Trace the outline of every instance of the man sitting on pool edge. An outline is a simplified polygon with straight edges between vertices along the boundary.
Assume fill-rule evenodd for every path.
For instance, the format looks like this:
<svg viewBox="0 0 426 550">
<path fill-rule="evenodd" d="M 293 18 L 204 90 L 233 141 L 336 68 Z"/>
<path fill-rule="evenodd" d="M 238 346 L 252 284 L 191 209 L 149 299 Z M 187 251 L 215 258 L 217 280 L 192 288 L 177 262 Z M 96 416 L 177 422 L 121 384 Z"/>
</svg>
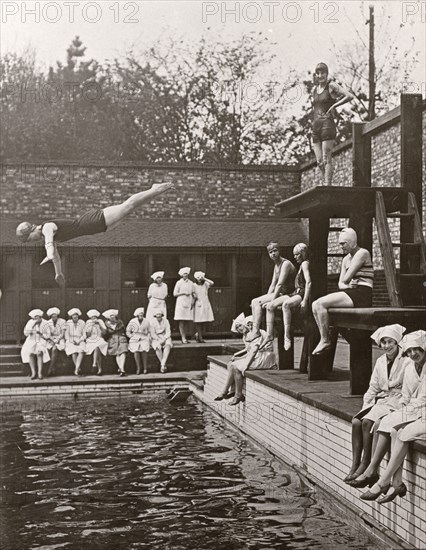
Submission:
<svg viewBox="0 0 426 550">
<path fill-rule="evenodd" d="M 311 354 L 316 355 L 322 354 L 332 346 L 329 337 L 329 318 L 328 309 L 333 308 L 343 308 L 372 307 L 372 293 L 374 273 L 370 252 L 358 246 L 356 232 L 351 228 L 344 228 L 339 235 L 339 244 L 346 255 L 343 259 L 338 285 L 340 291 L 324 296 L 313 302 L 312 311 L 320 333 L 320 341 Z"/>
</svg>

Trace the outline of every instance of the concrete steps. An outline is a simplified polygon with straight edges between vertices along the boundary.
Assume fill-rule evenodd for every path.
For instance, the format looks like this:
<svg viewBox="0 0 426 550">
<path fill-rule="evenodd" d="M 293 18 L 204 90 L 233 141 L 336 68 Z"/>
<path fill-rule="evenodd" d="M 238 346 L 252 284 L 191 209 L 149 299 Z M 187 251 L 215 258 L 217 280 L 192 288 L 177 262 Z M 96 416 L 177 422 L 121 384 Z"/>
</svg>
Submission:
<svg viewBox="0 0 426 550">
<path fill-rule="evenodd" d="M 168 372 L 182 372 L 195 371 L 207 369 L 207 356 L 229 354 L 229 346 L 233 347 L 233 341 L 211 340 L 201 344 L 193 342 L 186 344 L 174 341 L 168 364 Z M 20 353 L 20 346 L 14 345 L 0 345 L 0 378 L 6 378 L 20 376 L 28 376 L 30 372 L 29 365 L 22 364 Z M 74 371 L 72 360 L 61 351 L 59 362 L 56 369 L 56 376 L 72 375 Z M 114 375 L 118 372 L 114 357 L 102 357 L 103 373 Z M 148 363 L 149 372 L 159 372 L 159 362 L 153 350 L 149 350 Z M 134 374 L 136 370 L 133 354 L 127 353 L 125 369 L 128 374 Z M 83 374 L 92 374 L 91 364 L 91 357 L 85 357 L 83 362 L 82 369 Z M 49 364 L 44 365 L 43 372 L 47 372 Z"/>
<path fill-rule="evenodd" d="M 22 364 L 21 360 L 20 351 L 20 347 L 15 345 L 2 345 L 0 348 L 0 377 L 10 377 L 26 375 L 26 367 Z"/>
</svg>

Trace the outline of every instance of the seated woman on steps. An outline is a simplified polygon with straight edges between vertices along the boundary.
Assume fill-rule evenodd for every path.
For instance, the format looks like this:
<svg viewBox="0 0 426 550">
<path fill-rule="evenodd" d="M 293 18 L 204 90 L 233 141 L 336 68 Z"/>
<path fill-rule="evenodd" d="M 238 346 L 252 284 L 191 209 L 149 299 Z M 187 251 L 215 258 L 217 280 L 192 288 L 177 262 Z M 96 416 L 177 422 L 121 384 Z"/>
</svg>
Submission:
<svg viewBox="0 0 426 550">
<path fill-rule="evenodd" d="M 24 334 L 26 338 L 21 350 L 21 356 L 23 363 L 29 363 L 31 371 L 31 380 L 36 378 L 43 379 L 42 373 L 43 363 L 47 363 L 50 357 L 48 353 L 46 336 L 48 333 L 47 323 L 43 318 L 43 311 L 39 309 L 34 309 L 28 313 L 30 319 L 26 324 L 24 328 Z"/>
<path fill-rule="evenodd" d="M 128 341 L 126 335 L 126 329 L 122 320 L 118 318 L 119 311 L 116 309 L 110 309 L 103 312 L 103 316 L 105 319 L 105 324 L 106 330 L 105 339 L 108 343 L 107 354 L 115 357 L 118 370 L 118 375 L 122 377 L 126 376 L 125 367 L 125 363 L 128 350 Z"/>
<path fill-rule="evenodd" d="M 243 377 L 246 370 L 257 370 L 276 369 L 278 368 L 273 348 L 273 344 L 265 331 L 261 330 L 259 336 L 247 342 L 247 354 L 233 360 L 229 372 L 227 384 L 231 385 L 231 373 L 233 377 L 235 386 L 235 396 L 229 404 L 233 406 L 245 401 L 245 397 L 242 392 L 243 384 Z M 253 329 L 253 316 L 249 316 L 244 319 L 244 329 L 246 333 L 250 333 Z"/>
<path fill-rule="evenodd" d="M 129 339 L 129 351 L 133 353 L 136 365 L 136 374 L 139 375 L 143 365 L 143 374 L 148 374 L 148 355 L 151 345 L 151 329 L 150 322 L 144 317 L 145 309 L 142 307 L 137 307 L 133 313 L 134 317 L 131 319 L 126 328 L 126 334 Z"/>
<path fill-rule="evenodd" d="M 169 321 L 164 318 L 164 314 L 162 310 L 153 310 L 153 316 L 150 322 L 151 338 L 151 345 L 155 352 L 160 363 L 160 373 L 167 373 L 167 361 L 173 346 L 171 336 L 171 329 Z"/>
<path fill-rule="evenodd" d="M 47 347 L 50 353 L 51 357 L 50 363 L 47 375 L 52 377 L 55 373 L 59 356 L 59 352 L 65 350 L 65 337 L 66 323 L 65 319 L 59 317 L 61 311 L 56 307 L 52 307 L 48 309 L 46 313 L 49 318 L 47 322 L 48 331 L 47 338 Z"/>
<path fill-rule="evenodd" d="M 387 488 L 377 484 L 379 477 L 377 471 L 380 464 L 389 447 L 391 431 L 403 425 L 408 425 L 425 416 L 426 407 L 426 332 L 421 330 L 405 335 L 401 342 L 402 350 L 411 360 L 405 370 L 401 401 L 402 407 L 385 416 L 381 421 L 378 430 L 378 438 L 370 464 L 361 476 L 349 483 L 352 487 L 362 488 L 368 486 L 374 488 L 361 498 L 371 500 L 378 497 L 381 493 L 385 493 Z"/>
<path fill-rule="evenodd" d="M 284 329 L 284 348 L 287 352 L 291 347 L 291 328 L 292 310 L 300 307 L 301 312 L 305 314 L 307 311 L 310 303 L 311 287 L 311 278 L 309 268 L 308 249 L 307 245 L 303 243 L 298 243 L 293 250 L 293 254 L 300 267 L 295 279 L 295 290 L 288 296 L 283 296 L 284 300 L 282 305 Z"/>
<path fill-rule="evenodd" d="M 106 334 L 106 326 L 104 322 L 100 317 L 100 312 L 94 308 L 86 312 L 88 319 L 86 322 L 83 333 L 84 333 L 85 351 L 86 355 L 93 355 L 92 360 L 92 369 L 98 376 L 102 375 L 102 355 L 107 356 L 108 344 L 104 338 Z"/>
<path fill-rule="evenodd" d="M 91 235 L 104 232 L 117 226 L 128 216 L 143 204 L 173 187 L 172 183 L 153 184 L 151 189 L 134 194 L 122 203 L 101 209 L 93 209 L 76 219 L 52 219 L 39 225 L 23 222 L 16 228 L 16 235 L 22 243 L 43 241 L 46 251 L 46 256 L 40 265 L 52 260 L 55 272 L 55 280 L 60 286 L 64 286 L 65 280 L 62 270 L 60 257 L 56 246 L 56 242 L 64 242 L 85 235 Z"/>
<path fill-rule="evenodd" d="M 65 339 L 65 351 L 67 356 L 71 356 L 75 368 L 74 373 L 77 377 L 81 375 L 81 366 L 85 353 L 85 336 L 84 334 L 85 322 L 80 318 L 82 314 L 80 308 L 72 308 L 67 312 L 70 319 L 66 322 Z"/>
<path fill-rule="evenodd" d="M 408 357 L 403 357 L 401 349 L 398 345 L 406 328 L 398 324 L 381 327 L 375 331 L 371 338 L 386 352 L 377 359 L 370 381 L 369 387 L 364 396 L 362 410 L 352 418 L 352 466 L 350 472 L 343 480 L 348 483 L 362 474 L 367 468 L 370 462 L 373 439 L 375 432 L 374 427 L 378 428 L 378 421 L 391 412 L 402 407 L 400 400 L 402 396 L 403 379 L 406 366 L 412 361 Z"/>
</svg>

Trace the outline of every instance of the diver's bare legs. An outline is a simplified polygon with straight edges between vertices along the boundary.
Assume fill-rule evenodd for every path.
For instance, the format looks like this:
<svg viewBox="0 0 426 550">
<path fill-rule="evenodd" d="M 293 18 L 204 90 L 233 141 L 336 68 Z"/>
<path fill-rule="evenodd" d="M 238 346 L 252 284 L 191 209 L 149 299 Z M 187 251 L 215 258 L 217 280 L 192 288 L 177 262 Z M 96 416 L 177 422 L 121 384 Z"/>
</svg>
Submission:
<svg viewBox="0 0 426 550">
<path fill-rule="evenodd" d="M 168 183 L 155 184 L 148 190 L 136 193 L 120 204 L 107 207 L 103 209 L 106 225 L 108 229 L 115 227 L 126 217 L 138 208 L 145 203 L 150 201 L 157 196 L 165 192 L 174 187 L 173 183 L 167 182 Z"/>
</svg>

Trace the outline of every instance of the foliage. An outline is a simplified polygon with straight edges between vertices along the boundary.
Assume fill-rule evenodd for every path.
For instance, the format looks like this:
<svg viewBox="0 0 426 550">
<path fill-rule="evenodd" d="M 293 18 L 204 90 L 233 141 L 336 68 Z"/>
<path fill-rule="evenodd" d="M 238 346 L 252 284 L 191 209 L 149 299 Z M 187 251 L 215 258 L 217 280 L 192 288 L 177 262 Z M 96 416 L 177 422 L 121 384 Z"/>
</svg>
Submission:
<svg viewBox="0 0 426 550">
<path fill-rule="evenodd" d="M 31 161 L 46 160 L 127 160 L 176 163 L 192 162 L 217 165 L 260 164 L 264 163 L 287 164 L 298 162 L 311 152 L 310 131 L 312 76 L 280 71 L 281 78 L 271 73 L 276 61 L 272 44 L 266 35 L 252 32 L 234 40 L 203 38 L 196 44 L 174 38 L 163 39 L 144 52 L 130 52 L 127 57 L 101 66 L 94 59 L 86 60 L 86 49 L 78 36 L 71 42 L 64 65 L 59 62 L 45 74 L 36 65 L 34 55 L 28 52 L 21 56 L 7 54 L 0 58 L 1 111 L 3 124 L 0 140 L 0 154 L 2 159 Z M 339 49 L 332 45 L 336 61 L 334 75 L 337 81 L 356 96 L 350 110 L 344 108 L 338 121 L 340 142 L 350 136 L 350 119 L 365 120 L 367 112 L 368 68 L 367 51 L 359 34 L 359 42 Z M 403 61 L 403 79 L 407 80 L 411 69 L 418 62 L 415 51 L 400 52 L 389 37 L 385 45 L 386 55 L 377 63 L 377 113 L 381 114 L 397 104 L 401 85 L 400 72 Z M 293 91 L 304 89 L 296 104 L 291 99 Z"/>
</svg>

